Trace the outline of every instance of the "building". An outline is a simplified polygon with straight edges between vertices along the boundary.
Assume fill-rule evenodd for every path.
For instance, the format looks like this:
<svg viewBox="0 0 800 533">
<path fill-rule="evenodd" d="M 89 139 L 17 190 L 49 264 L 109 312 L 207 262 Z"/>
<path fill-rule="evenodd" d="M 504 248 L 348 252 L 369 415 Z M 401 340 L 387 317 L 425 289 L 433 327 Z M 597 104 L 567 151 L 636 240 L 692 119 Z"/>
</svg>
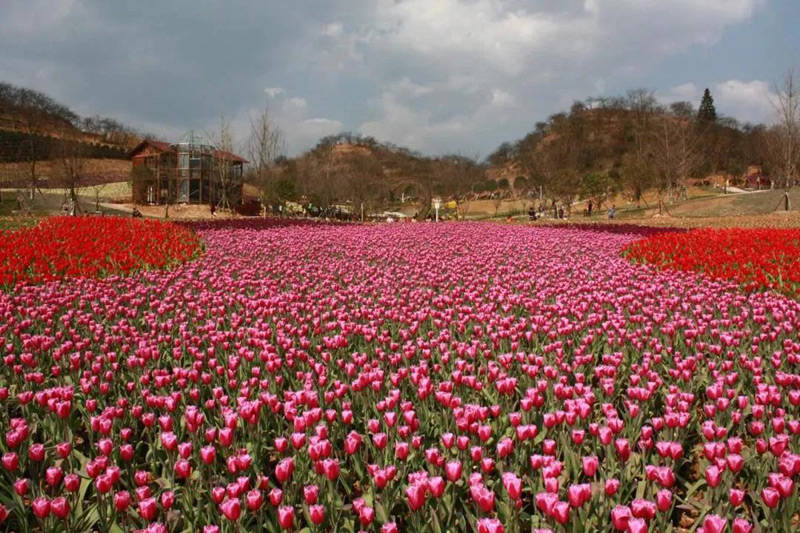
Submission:
<svg viewBox="0 0 800 533">
<path fill-rule="evenodd" d="M 191 132 L 180 142 L 173 144 L 146 139 L 134 148 L 129 155 L 132 162 L 133 202 L 140 204 L 163 204 L 167 203 L 210 204 L 225 207 L 232 207 L 242 202 L 243 166 L 247 161 L 238 155 L 218 149 Z"/>
</svg>

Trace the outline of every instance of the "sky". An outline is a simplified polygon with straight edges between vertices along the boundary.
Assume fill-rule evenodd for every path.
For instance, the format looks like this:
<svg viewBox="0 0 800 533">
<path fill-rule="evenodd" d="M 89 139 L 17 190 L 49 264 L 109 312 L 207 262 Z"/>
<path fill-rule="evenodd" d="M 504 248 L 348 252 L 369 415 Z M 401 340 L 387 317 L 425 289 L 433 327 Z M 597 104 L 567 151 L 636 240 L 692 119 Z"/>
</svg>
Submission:
<svg viewBox="0 0 800 533">
<path fill-rule="evenodd" d="M 746 122 L 773 122 L 771 97 L 789 68 L 800 65 L 799 1 L 791 0 L 196 0 L 0 0 L 0 80 L 42 91 L 81 114 L 110 116 L 172 142 L 192 130 L 214 132 L 223 112 L 232 123 L 235 140 L 243 148 L 253 118 L 266 108 L 283 133 L 287 155 L 295 155 L 313 146 L 322 136 L 350 131 L 433 155 L 452 153 L 483 158 L 503 142 L 519 139 L 547 117 L 591 96 L 617 96 L 635 88 L 651 89 L 663 103 L 686 99 L 697 106 L 705 87 L 709 87 L 719 113 Z"/>
</svg>

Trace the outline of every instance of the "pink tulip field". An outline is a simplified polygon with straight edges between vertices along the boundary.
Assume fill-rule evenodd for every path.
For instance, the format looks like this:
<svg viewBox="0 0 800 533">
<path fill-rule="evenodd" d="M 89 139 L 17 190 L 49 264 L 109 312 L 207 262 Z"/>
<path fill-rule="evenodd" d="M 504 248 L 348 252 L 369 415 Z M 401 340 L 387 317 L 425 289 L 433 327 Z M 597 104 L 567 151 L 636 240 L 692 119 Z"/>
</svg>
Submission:
<svg viewBox="0 0 800 533">
<path fill-rule="evenodd" d="M 194 225 L 205 249 L 201 256 L 166 270 L 143 270 L 130 275 L 17 284 L 0 293 L 0 530 L 27 532 L 118 531 L 191 532 L 557 532 L 785 532 L 798 530 L 800 457 L 800 302 L 771 291 L 744 291 L 734 282 L 632 262 L 621 253 L 628 244 L 657 230 L 528 227 L 483 223 L 341 225 L 262 220 Z"/>
</svg>

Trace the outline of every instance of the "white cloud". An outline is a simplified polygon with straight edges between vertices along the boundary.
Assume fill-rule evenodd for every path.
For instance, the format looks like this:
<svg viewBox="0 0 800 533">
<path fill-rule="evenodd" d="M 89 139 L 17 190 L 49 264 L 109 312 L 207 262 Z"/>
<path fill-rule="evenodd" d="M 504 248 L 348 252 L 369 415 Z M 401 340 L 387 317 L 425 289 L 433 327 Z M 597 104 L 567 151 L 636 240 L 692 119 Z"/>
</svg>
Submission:
<svg viewBox="0 0 800 533">
<path fill-rule="evenodd" d="M 714 100 L 715 107 L 719 113 L 735 118 L 741 122 L 768 123 L 774 119 L 774 110 L 773 106 L 776 96 L 766 81 L 760 80 L 753 80 L 747 81 L 733 79 L 710 84 L 709 89 Z M 704 89 L 693 82 L 689 82 L 677 86 L 657 94 L 658 99 L 665 103 L 669 103 L 677 101 L 688 101 L 698 108 Z"/>
<path fill-rule="evenodd" d="M 377 83 L 382 93 L 372 101 L 373 116 L 360 125 L 361 132 L 428 152 L 458 150 L 460 140 L 466 139 L 468 150 L 476 146 L 475 139 L 489 129 L 497 132 L 506 119 L 516 126 L 511 138 L 538 117 L 536 112 L 546 105 L 552 111 L 598 91 L 603 92 L 608 79 L 641 75 L 663 58 L 686 50 L 695 45 L 707 46 L 719 40 L 726 28 L 747 20 L 766 0 L 565 0 L 528 3 L 517 0 L 376 0 L 364 15 L 334 32 L 327 31 L 322 56 L 339 71 L 359 74 Z M 677 99 L 693 99 L 693 86 L 674 88 Z"/>
<path fill-rule="evenodd" d="M 269 87 L 264 89 L 264 92 L 271 98 L 276 98 L 281 95 L 284 94 L 284 90 L 282 88 L 278 87 Z"/>
<path fill-rule="evenodd" d="M 745 81 L 737 80 L 728 80 L 714 85 L 712 94 L 719 103 L 718 108 L 726 114 L 734 117 L 742 121 L 759 122 L 770 122 L 774 117 L 774 110 L 772 102 L 775 102 L 776 94 L 772 92 L 768 83 L 760 80 Z"/>
</svg>

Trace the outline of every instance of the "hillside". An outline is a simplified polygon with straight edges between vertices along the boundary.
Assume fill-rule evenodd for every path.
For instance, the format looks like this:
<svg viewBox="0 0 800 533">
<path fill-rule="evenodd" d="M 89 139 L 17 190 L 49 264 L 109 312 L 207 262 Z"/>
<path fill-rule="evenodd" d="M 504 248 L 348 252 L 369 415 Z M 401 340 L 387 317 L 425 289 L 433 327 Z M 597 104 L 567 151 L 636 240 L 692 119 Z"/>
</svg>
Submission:
<svg viewBox="0 0 800 533">
<path fill-rule="evenodd" d="M 422 218 L 426 215 L 433 197 L 461 197 L 471 193 L 478 184 L 485 182 L 485 166 L 467 158 L 455 155 L 436 157 L 427 157 L 403 148 L 348 134 L 323 138 L 314 148 L 295 158 L 280 160 L 275 167 L 259 174 L 257 170 L 250 174 L 249 181 L 263 192 L 264 199 L 269 203 L 285 201 L 304 201 L 323 208 L 344 202 L 357 206 L 364 204 L 366 210 L 391 208 L 400 209 L 405 205 L 414 204 L 412 211 Z"/>
<path fill-rule="evenodd" d="M 568 205 L 576 198 L 593 198 L 600 203 L 620 192 L 637 203 L 647 191 L 656 190 L 662 198 L 671 202 L 685 196 L 689 184 L 728 180 L 731 185 L 741 183 L 749 168 L 765 174 L 764 182 L 774 167 L 773 133 L 762 126 L 743 125 L 730 118 L 699 120 L 690 103 L 680 102 L 665 106 L 658 103 L 650 92 L 638 90 L 630 92 L 626 98 L 576 102 L 568 112 L 554 114 L 520 140 L 503 144 L 487 158 L 489 178 L 512 187 L 517 194 L 534 191 L 553 201 Z"/>
<path fill-rule="evenodd" d="M 139 134 L 115 120 L 107 117 L 81 117 L 66 106 L 39 92 L 5 83 L 0 82 L 0 183 L 7 187 L 29 186 L 33 181 L 39 186 L 51 186 L 59 166 L 54 161 L 78 157 L 88 160 L 84 167 L 83 180 L 87 183 L 118 181 L 128 179 L 130 164 L 127 160 L 127 151 L 142 138 Z"/>
</svg>

